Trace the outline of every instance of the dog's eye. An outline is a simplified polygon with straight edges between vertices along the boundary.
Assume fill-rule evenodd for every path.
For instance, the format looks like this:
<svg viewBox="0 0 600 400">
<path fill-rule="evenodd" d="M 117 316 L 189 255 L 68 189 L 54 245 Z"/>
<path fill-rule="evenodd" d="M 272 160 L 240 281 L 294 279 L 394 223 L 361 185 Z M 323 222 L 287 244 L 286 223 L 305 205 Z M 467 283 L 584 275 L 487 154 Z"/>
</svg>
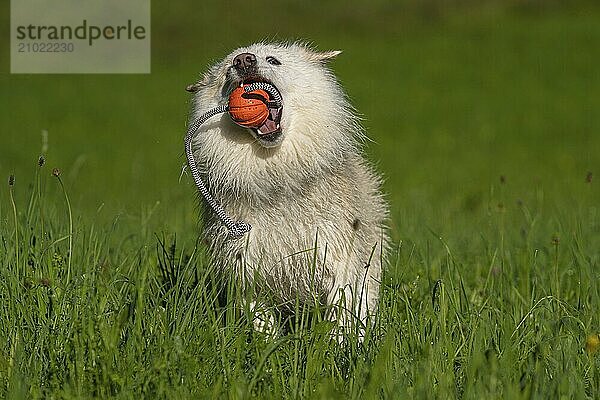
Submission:
<svg viewBox="0 0 600 400">
<path fill-rule="evenodd" d="M 275 65 L 281 65 L 281 62 L 277 59 L 271 56 L 267 56 L 269 57 L 266 57 L 266 61 L 270 64 Z"/>
</svg>

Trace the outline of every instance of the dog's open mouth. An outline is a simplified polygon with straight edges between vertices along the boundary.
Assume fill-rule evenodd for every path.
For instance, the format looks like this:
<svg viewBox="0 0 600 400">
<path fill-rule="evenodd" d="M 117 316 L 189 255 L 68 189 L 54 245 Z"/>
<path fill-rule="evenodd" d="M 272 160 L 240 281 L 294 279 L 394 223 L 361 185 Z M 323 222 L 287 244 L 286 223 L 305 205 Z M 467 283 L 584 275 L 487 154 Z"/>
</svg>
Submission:
<svg viewBox="0 0 600 400">
<path fill-rule="evenodd" d="M 277 105 L 271 97 L 267 103 L 269 113 L 268 117 L 262 125 L 257 128 L 251 128 L 255 133 L 257 138 L 268 144 L 277 142 L 282 133 L 281 127 L 280 125 L 283 107 L 281 104 Z M 261 82 L 266 83 L 275 87 L 272 82 L 257 75 L 251 75 L 243 78 L 238 84 L 249 84 Z"/>
</svg>

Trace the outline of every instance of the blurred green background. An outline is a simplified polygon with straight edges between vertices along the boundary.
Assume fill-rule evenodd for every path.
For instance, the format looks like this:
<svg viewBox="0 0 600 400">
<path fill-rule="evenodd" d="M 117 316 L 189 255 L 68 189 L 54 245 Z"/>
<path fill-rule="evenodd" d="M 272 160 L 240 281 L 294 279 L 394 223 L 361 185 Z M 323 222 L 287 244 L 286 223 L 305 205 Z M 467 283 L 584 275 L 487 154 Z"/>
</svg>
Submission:
<svg viewBox="0 0 600 400">
<path fill-rule="evenodd" d="M 600 324 L 600 185 L 600 6 L 597 1 L 510 0 L 342 1 L 256 1 L 152 2 L 152 73 L 148 75 L 9 75 L 9 2 L 0 7 L 0 153 L 0 300 L 0 353 L 0 393 L 12 398 L 220 398 L 311 398 L 598 398 L 600 364 L 597 341 Z M 215 305 L 210 266 L 197 249 L 197 199 L 190 175 L 180 176 L 184 164 L 183 145 L 190 95 L 183 89 L 210 65 L 237 47 L 262 39 L 306 39 L 321 50 L 338 49 L 345 51 L 331 66 L 361 115 L 371 141 L 366 143 L 367 155 L 385 177 L 384 189 L 391 203 L 391 226 L 396 249 L 386 264 L 377 324 L 380 329 L 365 348 L 344 348 L 330 340 L 327 325 L 304 325 L 275 343 L 252 334 L 252 314 L 240 311 L 235 299 L 224 309 Z M 74 221 L 70 220 L 59 183 L 50 174 L 57 166 L 72 202 Z M 34 189 L 39 154 L 46 155 L 41 190 Z M 5 179 L 16 175 L 14 210 Z"/>
<path fill-rule="evenodd" d="M 598 173 L 600 158 L 600 9 L 592 2 L 514 1 L 297 1 L 278 2 L 264 1 L 152 2 L 152 73 L 148 75 L 9 75 L 8 2 L 2 7 L 0 98 L 0 176 L 17 175 L 16 194 L 24 199 L 42 149 L 42 131 L 48 131 L 47 167 L 61 167 L 78 218 L 112 218 L 116 215 L 138 215 L 157 204 L 158 224 L 175 231 L 195 227 L 195 201 L 190 176 L 179 177 L 184 161 L 182 145 L 190 96 L 184 89 L 209 65 L 237 47 L 259 40 L 308 39 L 320 50 L 340 49 L 345 52 L 331 65 L 362 117 L 372 142 L 366 143 L 369 156 L 386 178 L 385 188 L 392 206 L 392 226 L 396 237 L 408 236 L 423 226 L 469 238 L 473 230 L 456 230 L 457 223 L 475 227 L 500 188 L 500 176 L 511 188 L 511 195 L 502 206 L 511 207 L 517 202 L 535 202 L 543 196 L 547 207 L 569 207 L 575 199 L 587 196 L 593 204 L 600 198 L 596 185 L 586 185 L 587 172 Z M 6 199 L 6 186 L 2 185 L 0 197 Z"/>
</svg>

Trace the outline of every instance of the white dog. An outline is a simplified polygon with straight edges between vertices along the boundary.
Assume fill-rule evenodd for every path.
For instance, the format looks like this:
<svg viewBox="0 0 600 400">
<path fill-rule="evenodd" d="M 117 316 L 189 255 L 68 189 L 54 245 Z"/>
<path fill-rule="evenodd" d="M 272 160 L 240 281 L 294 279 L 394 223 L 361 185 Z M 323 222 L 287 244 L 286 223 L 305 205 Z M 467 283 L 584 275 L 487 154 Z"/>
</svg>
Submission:
<svg viewBox="0 0 600 400">
<path fill-rule="evenodd" d="M 297 305 L 310 306 L 318 303 L 330 309 L 329 316 L 344 328 L 363 327 L 377 309 L 381 271 L 388 240 L 385 225 L 388 209 L 380 191 L 380 179 L 363 157 L 360 142 L 365 137 L 359 121 L 327 63 L 341 52 L 335 51 L 321 53 L 299 43 L 271 44 L 259 43 L 236 50 L 215 65 L 196 83 L 187 88 L 194 93 L 192 121 L 210 109 L 227 102 L 229 94 L 242 83 L 268 82 L 278 89 L 283 99 L 283 106 L 269 123 L 256 130 L 236 126 L 226 113 L 213 117 L 200 127 L 194 142 L 194 157 L 209 190 L 230 216 L 252 224 L 252 230 L 240 239 L 229 239 L 225 228 L 210 209 L 205 209 L 203 229 L 214 261 L 225 272 L 235 277 L 245 290 L 251 287 L 261 294 L 262 303 L 252 302 L 256 315 L 255 325 L 264 327 L 264 311 L 268 310 L 275 316 L 290 316 Z"/>
</svg>

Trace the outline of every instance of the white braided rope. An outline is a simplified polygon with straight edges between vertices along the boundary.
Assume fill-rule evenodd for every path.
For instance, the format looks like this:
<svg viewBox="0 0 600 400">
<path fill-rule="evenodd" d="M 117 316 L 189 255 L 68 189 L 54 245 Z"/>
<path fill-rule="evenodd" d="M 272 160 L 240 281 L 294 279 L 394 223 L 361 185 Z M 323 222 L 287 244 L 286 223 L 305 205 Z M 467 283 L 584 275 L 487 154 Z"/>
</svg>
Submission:
<svg viewBox="0 0 600 400">
<path fill-rule="evenodd" d="M 263 90 L 269 94 L 276 107 L 280 107 L 282 104 L 282 97 L 278 90 L 272 85 L 268 83 L 264 82 L 256 82 L 248 85 L 244 87 L 245 92 L 251 92 L 257 90 Z"/>
<path fill-rule="evenodd" d="M 212 210 L 217 214 L 219 218 L 227 228 L 229 233 L 229 237 L 233 239 L 240 238 L 246 233 L 251 230 L 251 225 L 243 221 L 235 221 L 227 215 L 226 211 L 220 206 L 212 196 L 204 184 L 202 180 L 193 155 L 192 146 L 192 142 L 196 132 L 200 126 L 210 118 L 215 115 L 228 111 L 228 106 L 222 105 L 208 111 L 202 115 L 189 126 L 185 140 L 185 149 L 188 165 L 196 185 L 201 194 Z"/>
<path fill-rule="evenodd" d="M 193 139 L 199 127 L 211 117 L 229 110 L 227 105 L 222 105 L 214 108 L 203 114 L 189 126 L 185 139 L 185 151 L 188 165 L 196 185 L 201 194 L 212 210 L 216 213 L 219 218 L 227 228 L 229 238 L 234 239 L 241 238 L 243 235 L 251 230 L 251 225 L 243 221 L 234 221 L 216 201 L 212 196 L 203 182 L 194 158 L 192 148 Z M 270 95 L 276 107 L 280 107 L 282 103 L 282 98 L 280 94 L 274 86 L 270 84 L 262 82 L 258 82 L 245 86 L 245 91 L 249 92 L 257 90 L 264 90 Z"/>
</svg>

